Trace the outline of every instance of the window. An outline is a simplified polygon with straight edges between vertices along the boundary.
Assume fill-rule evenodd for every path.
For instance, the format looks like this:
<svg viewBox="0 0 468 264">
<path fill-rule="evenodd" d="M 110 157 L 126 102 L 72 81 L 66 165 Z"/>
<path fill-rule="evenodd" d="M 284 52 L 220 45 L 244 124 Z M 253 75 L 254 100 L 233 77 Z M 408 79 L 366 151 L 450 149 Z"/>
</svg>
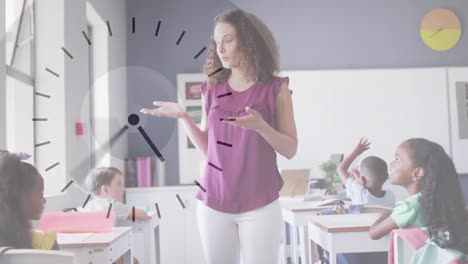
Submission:
<svg viewBox="0 0 468 264">
<path fill-rule="evenodd" d="M 6 69 L 6 125 L 7 129 L 6 134 L 7 149 L 14 152 L 25 152 L 34 156 L 34 124 L 31 120 L 34 116 L 34 29 L 33 0 L 6 0 L 5 5 L 5 29 L 6 35 L 5 39 Z M 34 164 L 34 157 L 29 161 Z"/>
<path fill-rule="evenodd" d="M 33 76 L 33 63 L 34 25 L 32 0 L 6 0 L 6 19 L 5 23 L 6 41 L 6 65 L 30 76 Z"/>
</svg>

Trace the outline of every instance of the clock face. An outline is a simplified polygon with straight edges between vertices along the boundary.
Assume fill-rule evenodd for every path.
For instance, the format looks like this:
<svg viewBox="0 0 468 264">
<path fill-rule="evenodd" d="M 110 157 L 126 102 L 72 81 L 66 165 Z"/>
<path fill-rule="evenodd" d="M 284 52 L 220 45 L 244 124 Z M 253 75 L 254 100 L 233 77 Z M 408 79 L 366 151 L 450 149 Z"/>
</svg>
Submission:
<svg viewBox="0 0 468 264">
<path fill-rule="evenodd" d="M 90 85 L 94 89 L 108 86 L 109 80 L 120 80 L 119 76 L 126 76 L 130 80 L 138 80 L 138 82 L 129 84 L 131 91 L 124 95 L 129 107 L 124 115 L 120 112 L 115 113 L 111 111 L 106 115 L 102 115 L 97 110 L 91 119 L 95 127 L 105 127 L 105 133 L 90 134 L 89 142 L 80 142 L 84 144 L 95 144 L 90 147 L 92 154 L 71 164 L 67 170 L 69 181 L 61 188 L 61 192 L 67 192 L 72 185 L 82 188 L 81 180 L 77 176 L 83 176 L 83 168 L 87 169 L 93 159 L 96 164 L 100 164 L 100 160 L 106 155 L 112 155 L 112 159 L 125 160 L 125 152 L 115 154 L 109 150 L 119 141 L 126 139 L 125 135 L 132 136 L 133 142 L 142 141 L 146 146 L 144 155 L 156 157 L 161 162 L 169 161 L 170 157 L 166 157 L 164 149 L 171 137 L 162 137 L 160 131 L 162 127 L 170 131 L 161 118 L 141 114 L 139 110 L 144 107 L 152 108 L 152 100 L 173 101 L 169 95 L 175 88 L 171 83 L 172 76 L 168 76 L 153 69 L 149 69 L 144 58 L 137 57 L 141 61 L 134 61 L 126 65 L 110 66 L 104 71 L 89 77 L 92 83 Z M 88 48 L 95 61 L 108 61 L 108 57 L 102 57 L 106 53 L 94 53 L 94 47 L 110 46 L 126 37 L 128 42 L 138 43 L 139 40 L 146 40 L 140 36 L 150 36 L 151 44 L 163 49 L 172 45 L 177 47 L 177 55 L 182 54 L 173 62 L 163 62 L 171 66 L 167 68 L 183 68 L 187 61 L 195 62 L 201 67 L 209 50 L 202 42 L 193 41 L 198 34 L 189 28 L 185 29 L 161 20 L 151 24 L 139 22 L 138 17 L 127 16 L 127 25 L 124 32 L 114 25 L 119 24 L 114 20 L 104 20 L 94 24 L 92 30 L 83 28 L 73 33 L 74 39 L 78 34 L 80 42 L 74 47 L 73 45 L 57 47 L 57 52 L 65 59 L 65 64 L 71 64 L 81 60 L 90 59 L 82 57 L 83 53 L 75 52 L 81 48 Z M 43 69 L 37 69 L 38 73 L 43 75 L 50 80 L 63 80 L 64 76 L 56 62 L 52 59 L 55 54 L 51 53 L 51 60 L 46 62 Z M 90 110 L 91 96 L 83 94 L 81 109 L 76 110 L 81 113 L 80 120 L 87 120 L 90 115 Z M 31 117 L 33 122 L 42 122 L 53 121 L 41 115 L 51 116 L 50 108 L 43 108 L 40 116 Z M 57 168 L 64 167 L 62 162 L 55 162 L 47 165 L 44 172 L 57 171 Z M 55 94 L 50 94 L 35 93 L 49 100 L 42 104 L 51 104 L 59 97 Z M 55 143 L 60 139 L 52 138 L 34 147 L 49 146 L 66 142 Z M 85 208 L 92 196 L 88 190 L 81 189 L 87 196 L 81 207 Z M 203 192 L 211 191 L 196 181 L 192 181 Z M 206 74 L 210 77 L 223 71 L 223 67 Z M 178 200 L 183 210 L 185 206 L 180 195 L 173 198 Z M 158 204 L 154 204 L 159 217 L 161 218 Z M 106 110 L 110 107 L 104 102 L 100 102 Z M 232 9 L 232 4 L 226 3 L 226 9 Z M 106 218 L 113 207 L 110 203 Z M 143 91 L 145 96 L 133 96 Z M 105 35 L 106 42 L 98 41 Z M 193 100 L 198 99 L 196 95 L 191 95 Z M 77 95 L 74 100 L 81 100 Z M 135 209 L 133 205 L 133 222 Z M 63 157 L 52 157 L 58 160 Z M 175 97 L 183 97 L 180 93 Z"/>
<path fill-rule="evenodd" d="M 433 50 L 442 51 L 448 50 L 456 45 L 460 38 L 462 33 L 461 29 L 461 25 L 459 20 L 457 16 L 451 11 L 447 9 L 434 9 L 425 15 L 421 22 L 420 29 L 420 35 L 425 44 Z"/>
<path fill-rule="evenodd" d="M 132 86 L 131 96 L 144 88 L 146 99 L 144 100 L 130 96 L 127 102 L 130 106 L 125 116 L 117 116 L 111 112 L 106 116 L 99 115 L 93 118 L 94 126 L 108 126 L 110 130 L 102 135 L 88 131 L 96 148 L 92 148 L 93 154 L 85 157 L 69 167 L 68 173 L 72 178 L 62 187 L 61 192 L 66 192 L 72 186 L 82 187 L 75 175 L 83 175 L 82 168 L 86 168 L 92 159 L 98 164 L 105 155 L 112 155 L 112 158 L 123 161 L 126 157 L 124 152 L 115 154 L 108 150 L 119 141 L 126 140 L 125 136 L 131 135 L 145 145 L 143 155 L 156 157 L 161 162 L 167 161 L 164 148 L 170 139 L 169 135 L 160 136 L 161 127 L 172 131 L 168 124 L 171 120 L 141 114 L 139 110 L 144 107 L 152 108 L 152 100 L 174 101 L 169 94 L 176 87 L 170 82 L 171 77 L 150 68 L 145 64 L 140 65 L 136 61 L 130 65 L 119 65 L 114 68 L 109 67 L 108 72 L 101 72 L 92 78 L 92 86 L 103 87 L 111 79 L 115 80 L 119 76 L 125 76 L 133 80 L 140 80 L 139 84 Z M 201 70 L 208 48 L 205 44 L 192 40 L 198 33 L 173 24 L 165 20 L 158 20 L 155 24 L 147 25 L 138 21 L 149 21 L 130 16 L 126 17 L 128 29 L 127 35 L 118 35 L 123 32 L 115 26 L 116 22 L 110 19 L 96 25 L 93 34 L 107 35 L 107 46 L 119 41 L 126 37 L 136 42 L 139 36 L 146 35 L 151 37 L 155 44 L 159 44 L 159 48 L 164 48 L 172 45 L 178 48 L 178 53 L 185 55 L 176 58 L 182 63 L 170 62 L 172 67 L 179 67 L 187 61 L 195 61 Z M 62 80 L 64 75 L 52 59 L 45 62 L 45 67 L 36 70 L 50 80 Z M 72 64 L 85 59 L 75 48 L 63 45 L 57 48 L 57 53 L 65 59 L 66 63 Z M 80 45 L 90 49 L 103 43 L 95 44 L 91 33 L 84 28 L 76 32 L 81 41 Z M 77 110 L 80 114 L 80 120 L 85 120 L 89 114 L 90 97 L 89 92 L 81 98 L 73 98 L 77 101 L 82 101 L 81 109 Z M 42 173 L 54 172 L 65 164 L 56 161 L 62 157 L 52 157 L 55 161 L 40 169 Z M 52 146 L 54 144 L 67 143 L 54 138 L 48 139 L 35 144 L 35 148 Z M 41 104 L 50 104 L 60 97 L 55 94 L 36 93 L 35 95 L 48 99 L 41 102 Z M 49 121 L 54 121 L 50 117 L 51 113 L 47 112 L 45 116 L 32 116 L 32 124 L 40 122 L 43 124 Z M 90 192 L 81 188 L 87 196 L 83 203 L 83 209 L 91 198 Z M 96 60 L 107 61 L 107 57 L 102 57 L 101 53 L 95 54 Z M 193 181 L 203 192 L 208 192 L 199 182 Z M 178 194 L 177 198 L 182 208 L 186 208 L 181 198 Z M 208 75 L 218 74 L 222 68 Z M 155 208 L 159 216 L 159 207 L 156 203 Z M 51 53 L 50 57 L 52 58 L 57 54 Z M 83 144 L 91 144 L 88 142 L 79 142 Z M 180 93 L 174 97 L 182 97 Z"/>
</svg>

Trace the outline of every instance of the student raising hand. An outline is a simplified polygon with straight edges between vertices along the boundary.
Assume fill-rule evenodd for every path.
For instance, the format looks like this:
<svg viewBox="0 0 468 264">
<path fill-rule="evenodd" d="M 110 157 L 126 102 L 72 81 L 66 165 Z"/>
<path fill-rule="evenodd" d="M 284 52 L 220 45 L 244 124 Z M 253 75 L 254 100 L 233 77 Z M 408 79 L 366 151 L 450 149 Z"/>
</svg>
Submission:
<svg viewBox="0 0 468 264">
<path fill-rule="evenodd" d="M 338 174 L 340 178 L 344 185 L 346 181 L 349 177 L 353 177 L 353 176 L 349 170 L 350 167 L 356 158 L 370 148 L 370 143 L 367 139 L 363 137 L 355 147 L 351 153 L 345 157 L 343 161 L 338 165 L 337 170 Z M 359 175 L 359 171 L 356 169 L 354 169 L 355 173 L 357 172 Z"/>
<path fill-rule="evenodd" d="M 366 138 L 361 138 L 359 142 L 356 146 L 353 152 L 354 153 L 358 156 L 360 155 L 369 149 L 371 144 Z"/>
<path fill-rule="evenodd" d="M 350 173 L 351 177 L 358 183 L 361 185 L 364 185 L 365 184 L 365 180 L 363 178 L 360 174 L 359 170 L 356 168 L 355 168 L 350 171 Z"/>
<path fill-rule="evenodd" d="M 377 156 L 370 156 L 366 157 L 360 162 L 359 167 L 350 170 L 351 165 L 357 157 L 366 151 L 370 148 L 370 142 L 365 138 L 361 138 L 350 154 L 347 155 L 341 164 L 336 168 L 341 180 L 345 186 L 346 192 L 346 196 L 351 199 L 353 204 L 363 204 L 393 207 L 395 202 L 394 200 L 394 196 L 390 191 L 386 191 L 381 188 L 388 178 L 388 168 L 386 162 Z"/>
</svg>

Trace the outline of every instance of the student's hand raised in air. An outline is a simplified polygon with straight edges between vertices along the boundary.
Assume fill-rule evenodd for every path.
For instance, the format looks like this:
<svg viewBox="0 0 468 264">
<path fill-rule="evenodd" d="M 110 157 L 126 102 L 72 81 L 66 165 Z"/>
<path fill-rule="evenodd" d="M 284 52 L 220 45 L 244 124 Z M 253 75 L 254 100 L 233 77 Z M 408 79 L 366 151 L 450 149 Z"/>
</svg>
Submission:
<svg viewBox="0 0 468 264">
<path fill-rule="evenodd" d="M 184 116 L 185 112 L 181 106 L 176 103 L 172 102 L 168 102 L 156 101 L 152 103 L 159 108 L 150 109 L 144 108 L 139 112 L 146 114 L 157 116 L 160 117 L 176 118 L 180 118 Z"/>
<path fill-rule="evenodd" d="M 267 124 L 259 113 L 253 109 L 249 108 L 251 107 L 246 107 L 246 109 L 247 115 L 242 117 L 229 117 L 224 119 L 223 122 L 229 123 L 230 124 L 248 129 L 259 131 L 260 130 Z"/>
<path fill-rule="evenodd" d="M 356 168 L 354 168 L 349 171 L 351 177 L 355 180 L 360 177 L 360 173 L 358 169 Z"/>
<path fill-rule="evenodd" d="M 363 178 L 360 174 L 359 170 L 356 168 L 355 168 L 350 171 L 350 173 L 351 177 L 358 183 L 361 185 L 364 185 L 365 183 Z"/>
<path fill-rule="evenodd" d="M 364 152 L 370 148 L 371 143 L 365 138 L 361 138 L 359 142 L 356 146 L 354 150 L 354 153 L 358 155 L 362 154 Z"/>
</svg>

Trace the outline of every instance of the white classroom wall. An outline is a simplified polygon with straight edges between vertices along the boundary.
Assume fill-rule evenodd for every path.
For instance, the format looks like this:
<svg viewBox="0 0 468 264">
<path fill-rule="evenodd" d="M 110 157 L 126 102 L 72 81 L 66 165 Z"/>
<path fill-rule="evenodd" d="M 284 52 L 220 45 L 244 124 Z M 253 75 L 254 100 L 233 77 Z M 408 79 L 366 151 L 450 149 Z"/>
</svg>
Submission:
<svg viewBox="0 0 468 264">
<path fill-rule="evenodd" d="M 298 155 L 292 160 L 279 159 L 280 167 L 297 168 L 312 165 L 316 166 L 320 163 L 327 160 L 332 153 L 348 153 L 355 145 L 361 136 L 366 136 L 373 143 L 366 155 L 378 155 L 387 160 L 391 159 L 398 144 L 403 140 L 410 137 L 427 137 L 441 144 L 448 149 L 449 145 L 449 136 L 446 93 L 446 74 L 444 69 L 392 69 L 388 70 L 352 70 L 308 71 L 286 72 L 281 75 L 290 77 L 290 88 L 293 92 L 293 103 L 299 141 Z"/>
<path fill-rule="evenodd" d="M 64 3 L 64 19 L 65 29 L 63 46 L 75 57 L 71 59 L 60 50 L 64 60 L 65 69 L 65 73 L 64 77 L 66 94 L 65 95 L 65 131 L 66 153 L 65 161 L 66 163 L 66 183 L 77 175 L 86 174 L 89 170 L 89 163 L 83 164 L 81 163 L 90 154 L 89 131 L 87 124 L 89 124 L 89 117 L 88 90 L 89 84 L 88 61 L 88 46 L 82 34 L 82 30 L 86 30 L 86 1 L 82 0 L 76 1 L 65 0 Z M 75 136 L 75 122 L 83 122 L 85 125 L 85 136 Z"/>
<path fill-rule="evenodd" d="M 65 160 L 67 155 L 66 151 L 66 147 L 63 143 L 66 139 L 66 128 L 65 101 L 66 92 L 64 75 L 65 71 L 65 59 L 59 48 L 63 46 L 65 36 L 64 17 L 64 1 L 60 0 L 37 0 L 35 3 L 35 39 L 36 57 L 35 64 L 36 74 L 35 91 L 52 96 L 50 100 L 36 100 L 34 113 L 36 117 L 48 118 L 48 122 L 35 122 L 35 141 L 40 142 L 51 141 L 51 144 L 40 148 L 36 148 L 36 166 L 45 179 L 45 194 L 58 193 L 65 183 L 67 173 Z M 44 171 L 48 167 L 56 163 L 57 161 L 61 164 L 48 172 Z M 59 79 L 44 70 L 48 68 L 60 75 Z"/>
<path fill-rule="evenodd" d="M 127 58 L 127 22 L 125 0 L 111 1 L 113 0 L 93 0 L 88 3 L 87 9 L 88 21 L 93 27 L 93 32 L 96 44 L 93 46 L 94 60 L 94 78 L 93 82 L 96 95 L 94 100 L 98 100 L 95 106 L 95 113 L 98 117 L 95 121 L 97 145 L 101 144 L 106 141 L 120 128 L 127 124 L 127 70 L 126 66 Z M 105 156 L 102 162 L 96 165 L 105 166 L 115 166 L 122 170 L 124 165 L 123 160 L 127 152 L 127 137 L 125 133 L 115 144 L 111 151 L 111 155 Z M 110 22 L 113 36 L 109 36 L 106 20 Z"/>
<path fill-rule="evenodd" d="M 40 105 L 38 115 L 48 115 L 54 117 L 47 126 L 37 130 L 38 141 L 52 140 L 52 144 L 39 150 L 38 168 L 43 170 L 48 164 L 58 161 L 62 165 L 42 175 L 46 178 L 46 191 L 49 195 L 46 210 L 60 210 L 68 206 L 83 203 L 83 194 L 73 188 L 67 190 L 67 197 L 58 193 L 72 177 L 71 172 L 83 178 L 89 172 L 90 166 L 89 160 L 91 147 L 89 140 L 89 70 L 88 45 L 82 34 L 82 30 L 86 30 L 87 23 L 86 4 L 85 0 L 64 1 L 60 0 L 37 0 L 36 5 L 36 22 L 37 54 L 36 66 L 38 70 L 36 90 L 53 95 L 53 104 Z M 112 112 L 114 116 L 120 116 L 126 123 L 127 114 L 126 99 L 126 74 L 107 74 L 109 68 L 119 65 L 125 65 L 126 59 L 126 32 L 125 1 L 100 1 L 89 1 L 98 9 L 103 19 L 112 21 L 113 38 L 108 47 L 96 45 L 95 58 L 108 68 L 97 68 L 96 78 L 101 78 L 105 75 L 112 86 L 106 104 L 107 112 Z M 127 141 L 124 135 L 112 150 L 120 152 L 117 156 L 122 158 L 125 154 Z M 75 122 L 83 122 L 85 126 L 85 135 L 80 137 L 75 136 Z M 46 66 L 60 73 L 60 78 L 56 78 L 43 70 Z M 106 164 L 122 168 L 121 160 L 108 159 Z M 107 133 L 106 138 L 110 138 L 114 124 L 106 121 Z M 67 57 L 61 49 L 62 45 L 74 56 L 73 60 Z M 98 28 L 107 39 L 107 26 L 104 33 L 103 28 Z"/>
</svg>

